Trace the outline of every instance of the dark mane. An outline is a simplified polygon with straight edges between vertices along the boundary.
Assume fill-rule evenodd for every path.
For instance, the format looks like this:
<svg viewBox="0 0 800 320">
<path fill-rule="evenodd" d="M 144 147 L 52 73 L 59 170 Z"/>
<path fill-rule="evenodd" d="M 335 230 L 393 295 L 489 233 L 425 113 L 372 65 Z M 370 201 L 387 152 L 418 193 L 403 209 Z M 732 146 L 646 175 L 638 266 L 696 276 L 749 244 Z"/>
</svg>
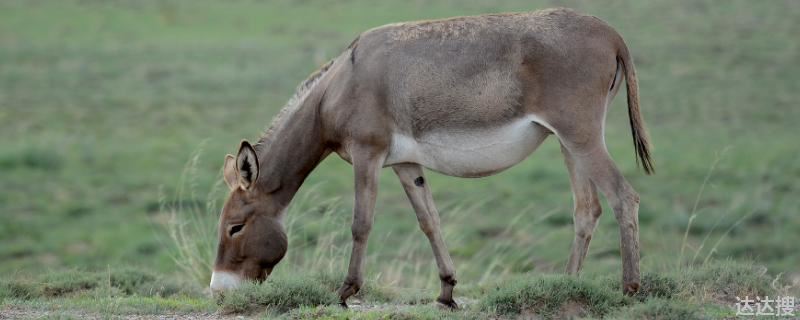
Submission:
<svg viewBox="0 0 800 320">
<path fill-rule="evenodd" d="M 318 82 L 325 73 L 329 70 L 335 59 L 332 59 L 311 74 L 303 81 L 298 86 L 292 96 L 274 118 L 270 125 L 262 134 L 258 142 L 254 147 L 258 148 L 271 142 L 273 133 L 276 129 L 285 119 L 287 115 L 291 113 L 299 107 L 303 100 L 311 90 Z"/>
</svg>

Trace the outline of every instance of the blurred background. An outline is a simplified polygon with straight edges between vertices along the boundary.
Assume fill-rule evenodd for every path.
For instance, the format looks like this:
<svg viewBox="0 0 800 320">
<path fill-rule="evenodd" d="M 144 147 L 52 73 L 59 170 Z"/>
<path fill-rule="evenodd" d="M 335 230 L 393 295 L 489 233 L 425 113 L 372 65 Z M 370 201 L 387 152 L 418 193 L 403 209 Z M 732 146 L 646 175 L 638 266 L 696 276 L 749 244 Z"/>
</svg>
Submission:
<svg viewBox="0 0 800 320">
<path fill-rule="evenodd" d="M 185 276 L 199 285 L 207 282 L 216 239 L 215 224 L 227 189 L 221 182 L 221 167 L 226 153 L 234 153 L 241 139 L 256 140 L 303 79 L 329 59 L 339 54 L 362 31 L 391 22 L 567 6 L 603 19 L 622 33 L 634 57 L 640 80 L 641 106 L 655 146 L 657 174 L 649 177 L 636 168 L 623 93 L 618 96 L 609 112 L 606 141 L 621 170 L 641 195 L 640 224 L 643 271 L 659 271 L 716 260 L 753 261 L 794 282 L 800 277 L 800 196 L 800 162 L 797 124 L 800 120 L 800 2 L 792 1 L 289 1 L 68 1 L 1 1 L 0 10 L 0 278 L 69 270 L 103 270 L 129 265 L 159 274 Z M 476 284 L 526 272 L 562 272 L 573 239 L 570 183 L 556 139 L 548 139 L 537 152 L 518 166 L 488 178 L 466 180 L 427 173 L 440 211 L 445 238 L 457 266 L 459 283 Z M 290 255 L 275 271 L 283 274 L 323 270 L 342 274 L 346 270 L 353 188 L 351 167 L 333 154 L 315 170 L 297 196 L 289 214 Z M 383 171 L 367 269 L 370 279 L 382 285 L 435 290 L 439 284 L 432 254 L 398 181 L 389 169 Z M 618 227 L 606 204 L 584 268 L 586 273 L 618 275 L 620 268 Z"/>
</svg>

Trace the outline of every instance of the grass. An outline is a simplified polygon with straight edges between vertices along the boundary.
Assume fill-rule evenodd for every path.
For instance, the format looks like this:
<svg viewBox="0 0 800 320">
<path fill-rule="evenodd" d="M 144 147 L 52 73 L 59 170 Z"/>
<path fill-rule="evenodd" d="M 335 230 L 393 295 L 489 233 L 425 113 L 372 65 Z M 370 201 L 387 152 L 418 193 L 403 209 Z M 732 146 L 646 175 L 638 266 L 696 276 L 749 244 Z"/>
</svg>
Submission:
<svg viewBox="0 0 800 320">
<path fill-rule="evenodd" d="M 387 307 L 356 311 L 350 310 L 346 310 L 336 307 L 325 307 L 303 308 L 297 309 L 283 316 L 288 319 L 355 319 L 364 320 L 387 319 L 467 319 L 484 319 L 490 315 L 478 312 L 450 311 L 442 310 L 435 306 L 427 306 L 414 306 L 402 308 L 393 307 L 389 306 Z"/>
<path fill-rule="evenodd" d="M 705 319 L 700 310 L 696 305 L 688 304 L 685 302 L 671 300 L 657 299 L 651 299 L 644 303 L 625 308 L 609 316 L 615 319 L 637 319 L 670 320 L 686 320 Z"/>
<path fill-rule="evenodd" d="M 777 291 L 771 287 L 771 277 L 766 274 L 766 268 L 740 263 L 723 262 L 723 263 L 711 265 L 706 265 L 689 273 L 685 281 L 685 289 L 693 296 L 703 296 L 728 302 L 735 301 L 735 297 L 754 296 L 764 296 Z"/>
<path fill-rule="evenodd" d="M 584 316 L 588 315 L 601 316 L 630 303 L 618 290 L 600 285 L 587 280 L 560 276 L 526 277 L 510 283 L 503 283 L 501 287 L 489 292 L 483 302 L 482 309 L 493 311 L 500 314 L 538 314 L 545 317 L 553 317 L 574 312 L 573 316 Z"/>
<path fill-rule="evenodd" d="M 247 284 L 240 289 L 225 295 L 221 302 L 221 308 L 224 312 L 239 313 L 255 310 L 269 309 L 273 311 L 284 312 L 303 306 L 334 305 L 338 303 L 338 298 L 334 291 L 319 284 L 318 280 L 305 276 L 297 276 L 292 279 L 274 279 L 263 285 L 255 284 Z"/>
<path fill-rule="evenodd" d="M 106 316 L 122 314 L 207 313 L 223 309 L 205 294 L 215 243 L 217 217 L 226 191 L 219 174 L 223 159 L 242 138 L 255 139 L 305 76 L 346 47 L 361 31 L 390 22 L 504 11 L 518 11 L 562 5 L 604 18 L 623 35 L 634 56 L 641 86 L 643 112 L 655 145 L 658 175 L 646 177 L 635 169 L 623 94 L 611 106 L 606 127 L 607 145 L 623 173 L 640 194 L 643 294 L 616 304 L 620 266 L 618 225 L 605 205 L 581 279 L 566 279 L 558 275 L 565 265 L 573 235 L 569 182 L 557 141 L 550 139 L 528 160 L 491 178 L 465 180 L 429 173 L 427 177 L 442 216 L 443 234 L 457 267 L 457 296 L 467 300 L 464 311 L 445 313 L 427 304 L 437 295 L 439 282 L 430 248 L 394 175 L 387 170 L 381 175 L 376 219 L 369 245 L 364 303 L 380 307 L 357 311 L 309 305 L 263 317 L 367 318 L 482 318 L 494 316 L 494 308 L 525 309 L 525 305 L 489 305 L 486 299 L 515 288 L 533 295 L 549 286 L 572 284 L 575 290 L 536 302 L 558 310 L 558 300 L 584 306 L 589 314 L 613 318 L 730 317 L 731 298 L 738 294 L 774 293 L 798 296 L 800 252 L 792 245 L 799 242 L 800 163 L 796 138 L 800 96 L 800 48 L 796 40 L 800 7 L 792 1 L 615 1 L 600 3 L 581 1 L 414 1 L 410 2 L 336 1 L 240 1 L 222 4 L 212 1 L 14 1 L 0 3 L 0 137 L 0 307 L 73 312 L 84 311 Z M 294 282 L 306 275 L 331 292 L 344 273 L 349 252 L 352 187 L 351 167 L 332 155 L 313 172 L 291 206 L 286 222 L 290 240 L 288 256 L 274 271 L 275 281 Z M 273 309 L 258 301 L 271 284 L 244 298 L 250 311 Z M 605 297 L 594 310 L 580 294 Z"/>
<path fill-rule="evenodd" d="M 430 299 L 410 300 L 403 297 L 414 296 L 419 299 L 419 293 L 411 289 L 392 287 L 376 287 L 370 283 L 352 300 L 350 310 L 339 308 L 335 290 L 341 282 L 341 276 L 311 272 L 272 276 L 263 284 L 250 283 L 213 300 L 201 288 L 185 283 L 179 283 L 137 270 L 126 270 L 98 273 L 76 270 L 46 274 L 38 278 L 7 280 L 0 283 L 0 298 L 4 305 L 37 310 L 60 310 L 66 312 L 92 312 L 100 314 L 182 314 L 193 315 L 214 313 L 271 317 L 329 319 L 354 318 L 358 319 L 409 318 L 494 318 L 539 317 L 544 318 L 591 317 L 667 319 L 705 318 L 710 315 L 729 316 L 736 296 L 782 296 L 794 294 L 781 286 L 782 282 L 764 273 L 762 268 L 752 264 L 720 260 L 692 270 L 646 274 L 642 278 L 642 289 L 636 297 L 622 296 L 618 280 L 603 276 L 577 278 L 560 274 L 531 273 L 460 292 L 461 310 L 451 311 L 437 307 Z"/>
<path fill-rule="evenodd" d="M 163 278 L 141 270 L 120 268 L 106 273 L 101 273 L 78 270 L 60 271 L 48 273 L 36 278 L 16 277 L 12 280 L 4 280 L 0 285 L 0 298 L 7 298 L 27 300 L 42 298 L 64 297 L 92 292 L 103 292 L 113 296 L 126 296 L 135 295 L 151 297 L 167 297 L 190 292 L 189 290 L 197 288 L 176 281 Z"/>
<path fill-rule="evenodd" d="M 127 269 L 123 267 L 103 272 L 96 272 L 76 269 L 45 273 L 37 277 L 19 275 L 0 281 L 0 304 L 7 308 L 27 310 L 37 310 L 69 318 L 82 318 L 88 314 L 97 315 L 159 314 L 170 313 L 186 314 L 191 313 L 206 313 L 216 311 L 217 307 L 203 292 L 199 287 L 190 283 L 167 278 L 137 269 Z M 40 317 L 41 313 L 34 312 L 28 317 Z"/>
<path fill-rule="evenodd" d="M 163 194 L 159 202 L 159 211 L 169 219 L 166 224 L 169 238 L 162 241 L 177 247 L 172 257 L 175 265 L 185 272 L 200 285 L 210 283 L 213 257 L 216 247 L 214 233 L 216 229 L 216 215 L 219 210 L 216 201 L 215 193 L 219 191 L 220 182 L 213 185 L 205 203 L 201 203 L 196 193 L 196 187 L 193 180 L 196 176 L 197 162 L 202 149 L 198 149 L 191 157 L 184 169 L 181 178 L 180 187 L 174 199 L 168 201 Z"/>
</svg>

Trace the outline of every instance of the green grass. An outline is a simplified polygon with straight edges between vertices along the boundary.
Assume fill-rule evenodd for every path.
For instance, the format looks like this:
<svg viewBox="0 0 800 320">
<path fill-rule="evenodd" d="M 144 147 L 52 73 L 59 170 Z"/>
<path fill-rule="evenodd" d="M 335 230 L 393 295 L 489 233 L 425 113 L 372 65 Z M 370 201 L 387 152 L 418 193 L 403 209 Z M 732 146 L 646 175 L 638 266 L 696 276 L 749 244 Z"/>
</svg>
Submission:
<svg viewBox="0 0 800 320">
<path fill-rule="evenodd" d="M 248 284 L 236 290 L 225 295 L 221 302 L 221 307 L 224 312 L 239 313 L 250 311 L 267 309 L 281 312 L 285 312 L 303 306 L 333 305 L 338 303 L 338 298 L 334 291 L 319 284 L 318 280 L 305 276 L 297 276 L 293 279 L 274 279 L 262 285 L 256 284 Z"/>
<path fill-rule="evenodd" d="M 50 313 L 61 312 L 65 317 L 81 318 L 84 313 L 103 315 L 148 314 L 175 313 L 182 314 L 207 312 L 216 312 L 217 305 L 197 286 L 192 283 L 174 280 L 136 269 L 129 269 L 122 267 L 114 270 L 95 272 L 79 270 L 52 271 L 36 277 L 17 275 L 0 281 L 0 305 L 27 310 L 37 310 Z"/>
<path fill-rule="evenodd" d="M 689 302 L 669 300 L 659 299 L 652 299 L 644 303 L 625 308 L 609 316 L 615 319 L 642 319 L 665 320 L 686 320 L 705 319 L 697 305 L 693 305 Z"/>
<path fill-rule="evenodd" d="M 3 305 L 35 310 L 58 310 L 73 316 L 78 312 L 105 315 L 156 314 L 198 315 L 211 313 L 271 317 L 329 319 L 354 318 L 358 319 L 407 318 L 508 318 L 537 316 L 543 318 L 582 317 L 641 318 L 662 319 L 705 318 L 713 315 L 730 316 L 735 297 L 774 296 L 791 294 L 761 268 L 749 263 L 724 261 L 711 263 L 695 269 L 643 275 L 642 289 L 637 296 L 627 297 L 621 294 L 619 281 L 605 276 L 577 278 L 560 274 L 531 273 L 519 275 L 492 284 L 459 291 L 461 309 L 453 311 L 438 307 L 417 290 L 394 287 L 376 287 L 370 283 L 351 300 L 351 310 L 339 307 L 336 289 L 341 282 L 341 276 L 308 272 L 273 276 L 263 284 L 250 283 L 214 299 L 204 290 L 189 283 L 179 283 L 137 270 L 103 272 L 71 271 L 50 273 L 37 277 L 0 281 L 0 299 Z"/>
<path fill-rule="evenodd" d="M 577 316 L 584 316 L 590 314 L 596 316 L 603 316 L 614 310 L 631 303 L 618 290 L 600 285 L 587 280 L 559 275 L 557 276 L 527 277 L 508 283 L 502 283 L 500 287 L 487 293 L 487 297 L 483 301 L 482 309 L 493 311 L 500 314 L 539 314 L 545 317 L 553 317 L 569 312 L 564 308 L 571 307 L 577 309 Z"/>
<path fill-rule="evenodd" d="M 688 269 L 675 272 L 647 273 L 642 276 L 642 288 L 633 298 L 621 295 L 619 281 L 604 277 L 594 278 L 577 278 L 560 275 L 528 275 L 490 287 L 482 294 L 480 309 L 503 315 L 536 315 L 547 318 L 560 318 L 566 315 L 579 316 L 622 318 L 676 319 L 702 318 L 710 316 L 701 310 L 700 306 L 706 306 L 714 310 L 732 307 L 736 301 L 736 297 L 746 297 L 787 295 L 791 293 L 773 287 L 773 279 L 761 268 L 748 263 L 721 261 L 694 269 Z"/>
<path fill-rule="evenodd" d="M 426 305 L 424 306 L 396 307 L 392 306 L 384 306 L 371 309 L 361 310 L 347 310 L 336 307 L 328 307 L 300 308 L 281 316 L 287 319 L 324 319 L 328 320 L 337 319 L 351 319 L 366 320 L 389 319 L 423 319 L 427 320 L 440 319 L 485 319 L 493 315 L 473 310 L 464 310 L 456 311 L 444 310 L 435 306 Z"/>
<path fill-rule="evenodd" d="M 554 290 L 570 284 L 585 291 L 559 293 L 564 302 L 588 294 L 605 297 L 595 309 L 582 302 L 592 314 L 635 318 L 650 311 L 649 317 L 730 317 L 730 303 L 735 294 L 779 293 L 798 296 L 799 232 L 800 148 L 796 142 L 800 95 L 800 45 L 794 39 L 800 32 L 800 6 L 791 1 L 571 1 L 339 1 L 135 1 L 0 1 L 0 188 L 0 306 L 41 310 L 86 310 L 103 315 L 176 312 L 189 313 L 217 312 L 223 309 L 204 293 L 215 243 L 215 225 L 226 191 L 219 173 L 225 153 L 232 153 L 242 138 L 255 139 L 306 75 L 343 50 L 361 31 L 390 22 L 504 11 L 518 11 L 564 5 L 604 18 L 623 35 L 634 56 L 641 86 L 642 109 L 654 142 L 658 174 L 646 177 L 635 168 L 623 95 L 618 96 L 607 115 L 607 145 L 623 173 L 640 194 L 643 293 L 622 305 L 615 304 L 620 273 L 619 232 L 610 210 L 605 206 L 581 279 L 566 279 L 555 275 L 564 269 L 572 238 L 570 185 L 557 141 L 549 139 L 530 159 L 492 178 L 464 180 L 428 173 L 428 179 L 442 216 L 443 234 L 457 267 L 457 296 L 474 302 L 458 313 L 444 313 L 427 304 L 437 296 L 439 283 L 431 251 L 400 186 L 389 169 L 382 173 L 376 218 L 368 252 L 364 302 L 389 307 L 357 311 L 311 306 L 265 315 L 295 317 L 318 313 L 320 318 L 484 317 L 492 312 L 485 299 L 515 288 L 533 295 L 549 282 Z M 275 280 L 311 276 L 332 292 L 346 270 L 352 202 L 351 167 L 333 155 L 311 174 L 291 207 L 287 220 L 290 240 L 288 256 L 274 271 Z M 259 301 L 269 285 L 245 300 L 252 310 L 271 309 Z M 530 303 L 557 305 L 556 297 Z"/>
<path fill-rule="evenodd" d="M 87 292 L 100 292 L 115 296 L 126 296 L 137 295 L 151 297 L 167 297 L 182 294 L 191 293 L 198 295 L 197 287 L 190 284 L 182 283 L 135 269 L 120 268 L 106 273 L 100 272 L 91 272 L 78 270 L 58 271 L 46 273 L 39 277 L 30 278 L 17 276 L 0 283 L 0 298 L 9 298 L 27 300 L 42 298 L 65 297 L 83 294 Z"/>
</svg>

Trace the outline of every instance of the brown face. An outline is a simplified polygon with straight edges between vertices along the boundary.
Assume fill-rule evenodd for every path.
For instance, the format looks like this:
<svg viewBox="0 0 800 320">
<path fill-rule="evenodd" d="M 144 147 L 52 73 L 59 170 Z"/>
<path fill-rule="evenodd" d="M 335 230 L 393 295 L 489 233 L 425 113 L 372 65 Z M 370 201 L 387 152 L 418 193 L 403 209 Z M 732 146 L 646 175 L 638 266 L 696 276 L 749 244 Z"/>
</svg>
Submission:
<svg viewBox="0 0 800 320">
<path fill-rule="evenodd" d="M 258 176 L 258 163 L 252 146 L 244 140 L 236 159 L 231 155 L 227 155 L 224 170 L 225 181 L 232 190 L 223 208 L 218 229 L 219 241 L 215 263 L 210 286 L 213 292 L 234 288 L 244 281 L 263 281 L 285 254 L 287 249 L 287 239 L 280 220 L 278 208 L 271 204 L 269 197 L 255 188 L 255 181 Z"/>
</svg>

